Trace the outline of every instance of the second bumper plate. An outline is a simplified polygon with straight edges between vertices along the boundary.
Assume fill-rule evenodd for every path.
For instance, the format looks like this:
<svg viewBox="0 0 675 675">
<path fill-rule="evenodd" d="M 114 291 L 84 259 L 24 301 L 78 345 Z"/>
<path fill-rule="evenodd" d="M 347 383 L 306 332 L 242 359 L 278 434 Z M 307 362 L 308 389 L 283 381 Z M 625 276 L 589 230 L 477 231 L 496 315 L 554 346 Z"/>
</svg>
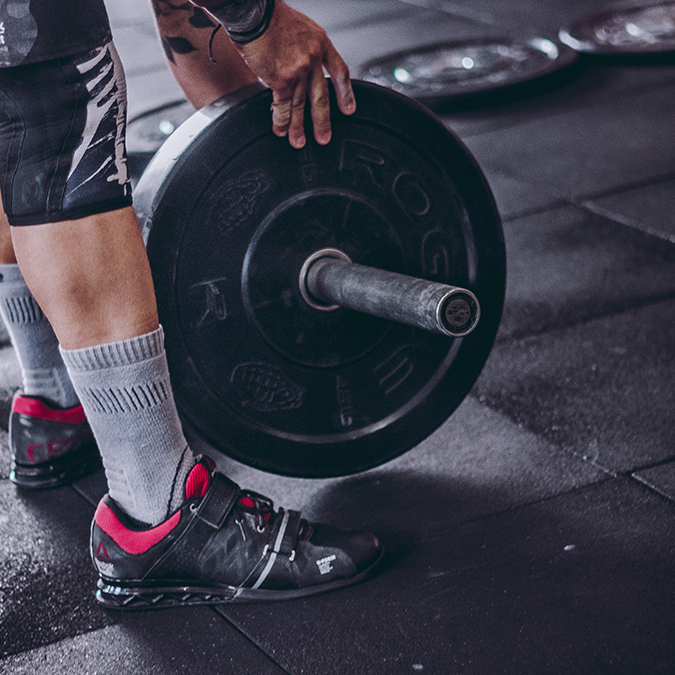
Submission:
<svg viewBox="0 0 675 675">
<path fill-rule="evenodd" d="M 358 76 L 362 79 L 390 88 L 431 106 L 462 100 L 502 90 L 529 82 L 551 74 L 573 63 L 577 58 L 576 53 L 567 47 L 539 37 L 530 37 L 521 39 L 503 38 L 452 42 L 430 46 L 417 50 L 400 52 L 370 61 L 360 69 Z"/>
<path fill-rule="evenodd" d="M 560 31 L 560 40 L 572 48 L 580 52 L 604 55 L 657 55 L 675 52 L 675 2 L 662 2 L 638 3 L 634 1 L 616 4 L 582 17 Z"/>
</svg>

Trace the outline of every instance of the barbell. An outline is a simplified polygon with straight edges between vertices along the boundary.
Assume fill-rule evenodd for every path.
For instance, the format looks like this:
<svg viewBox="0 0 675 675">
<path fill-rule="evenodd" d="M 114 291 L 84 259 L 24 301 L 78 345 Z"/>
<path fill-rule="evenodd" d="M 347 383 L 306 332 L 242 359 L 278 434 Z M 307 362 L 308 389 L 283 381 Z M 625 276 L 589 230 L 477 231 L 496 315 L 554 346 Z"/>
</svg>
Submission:
<svg viewBox="0 0 675 675">
<path fill-rule="evenodd" d="M 151 265 L 177 405 L 188 437 L 254 467 L 284 475 L 314 477 L 345 475 L 380 465 L 410 449 L 443 423 L 467 395 L 487 360 L 499 326 L 505 289 L 505 254 L 501 224 L 491 191 L 478 165 L 460 140 L 430 111 L 406 97 L 376 85 L 354 81 L 358 112 L 350 116 L 340 115 L 332 98 L 332 141 L 323 147 L 310 140 L 300 151 L 272 134 L 269 114 L 272 93 L 259 85 L 248 86 L 198 111 L 173 133 L 154 157 L 138 183 L 135 202 Z"/>
</svg>

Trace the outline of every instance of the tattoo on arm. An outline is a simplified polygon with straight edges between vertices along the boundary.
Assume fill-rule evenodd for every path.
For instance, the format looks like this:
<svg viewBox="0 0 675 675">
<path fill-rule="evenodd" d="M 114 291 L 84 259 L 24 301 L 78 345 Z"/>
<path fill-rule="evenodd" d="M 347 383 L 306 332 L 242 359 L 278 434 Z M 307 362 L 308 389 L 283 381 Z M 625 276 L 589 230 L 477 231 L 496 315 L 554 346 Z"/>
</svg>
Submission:
<svg viewBox="0 0 675 675">
<path fill-rule="evenodd" d="M 166 29 L 169 22 L 174 25 L 177 18 L 186 19 L 190 26 L 199 29 L 209 29 L 215 33 L 221 26 L 213 22 L 204 10 L 188 2 L 182 2 L 178 0 L 150 0 L 156 17 L 163 49 L 170 62 L 175 63 L 175 54 L 183 55 L 198 50 L 187 37 L 167 34 Z"/>
</svg>

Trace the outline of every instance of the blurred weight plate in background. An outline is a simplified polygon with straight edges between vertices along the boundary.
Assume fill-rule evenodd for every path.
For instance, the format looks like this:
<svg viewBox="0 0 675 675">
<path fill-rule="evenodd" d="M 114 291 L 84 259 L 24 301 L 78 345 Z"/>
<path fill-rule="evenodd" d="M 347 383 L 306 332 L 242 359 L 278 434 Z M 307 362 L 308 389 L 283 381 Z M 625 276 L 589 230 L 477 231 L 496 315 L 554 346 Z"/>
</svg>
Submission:
<svg viewBox="0 0 675 675">
<path fill-rule="evenodd" d="M 141 114 L 130 120 L 127 127 L 127 149 L 129 172 L 133 183 L 135 184 L 145 168 L 154 155 L 171 133 L 196 111 L 193 106 L 185 100 L 181 99 L 169 103 Z"/>
<path fill-rule="evenodd" d="M 560 31 L 559 36 L 563 43 L 580 52 L 604 55 L 661 55 L 675 53 L 675 2 L 646 2 L 637 3 L 633 1 L 616 4 L 582 17 Z"/>
<path fill-rule="evenodd" d="M 400 52 L 372 60 L 363 65 L 357 74 L 360 78 L 395 90 L 419 101 L 430 107 L 435 107 L 465 101 L 528 84 L 557 72 L 577 61 L 577 53 L 564 45 L 539 37 L 519 38 L 491 38 L 453 42 L 428 46 L 419 49 Z"/>
</svg>

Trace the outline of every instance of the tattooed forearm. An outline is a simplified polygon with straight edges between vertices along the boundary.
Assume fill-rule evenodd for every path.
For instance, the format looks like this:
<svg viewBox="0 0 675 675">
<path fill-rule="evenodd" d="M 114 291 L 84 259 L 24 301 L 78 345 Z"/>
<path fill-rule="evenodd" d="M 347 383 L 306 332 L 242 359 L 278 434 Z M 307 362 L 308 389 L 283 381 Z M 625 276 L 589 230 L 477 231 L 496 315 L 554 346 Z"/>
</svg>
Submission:
<svg viewBox="0 0 675 675">
<path fill-rule="evenodd" d="M 195 46 L 194 29 L 208 29 L 212 31 L 217 30 L 219 26 L 212 20 L 204 10 L 188 2 L 180 2 L 180 0 L 151 0 L 156 19 L 163 48 L 169 61 L 175 64 L 175 55 L 181 55 L 188 54 L 199 49 Z"/>
<path fill-rule="evenodd" d="M 207 7 L 209 11 L 225 28 L 231 40 L 239 44 L 246 44 L 255 40 L 264 34 L 270 25 L 275 6 L 274 0 L 228 0 L 221 2 L 210 0 L 194 0 L 198 4 Z"/>
<path fill-rule="evenodd" d="M 213 24 L 202 9 L 189 2 L 182 2 L 167 0 L 151 0 L 151 4 L 157 17 L 164 16 L 168 16 L 176 12 L 184 12 L 191 18 L 190 23 L 198 27 L 205 27 L 199 23 L 205 18 L 209 23 L 209 26 Z M 198 17 L 193 24 L 192 17 Z"/>
</svg>

